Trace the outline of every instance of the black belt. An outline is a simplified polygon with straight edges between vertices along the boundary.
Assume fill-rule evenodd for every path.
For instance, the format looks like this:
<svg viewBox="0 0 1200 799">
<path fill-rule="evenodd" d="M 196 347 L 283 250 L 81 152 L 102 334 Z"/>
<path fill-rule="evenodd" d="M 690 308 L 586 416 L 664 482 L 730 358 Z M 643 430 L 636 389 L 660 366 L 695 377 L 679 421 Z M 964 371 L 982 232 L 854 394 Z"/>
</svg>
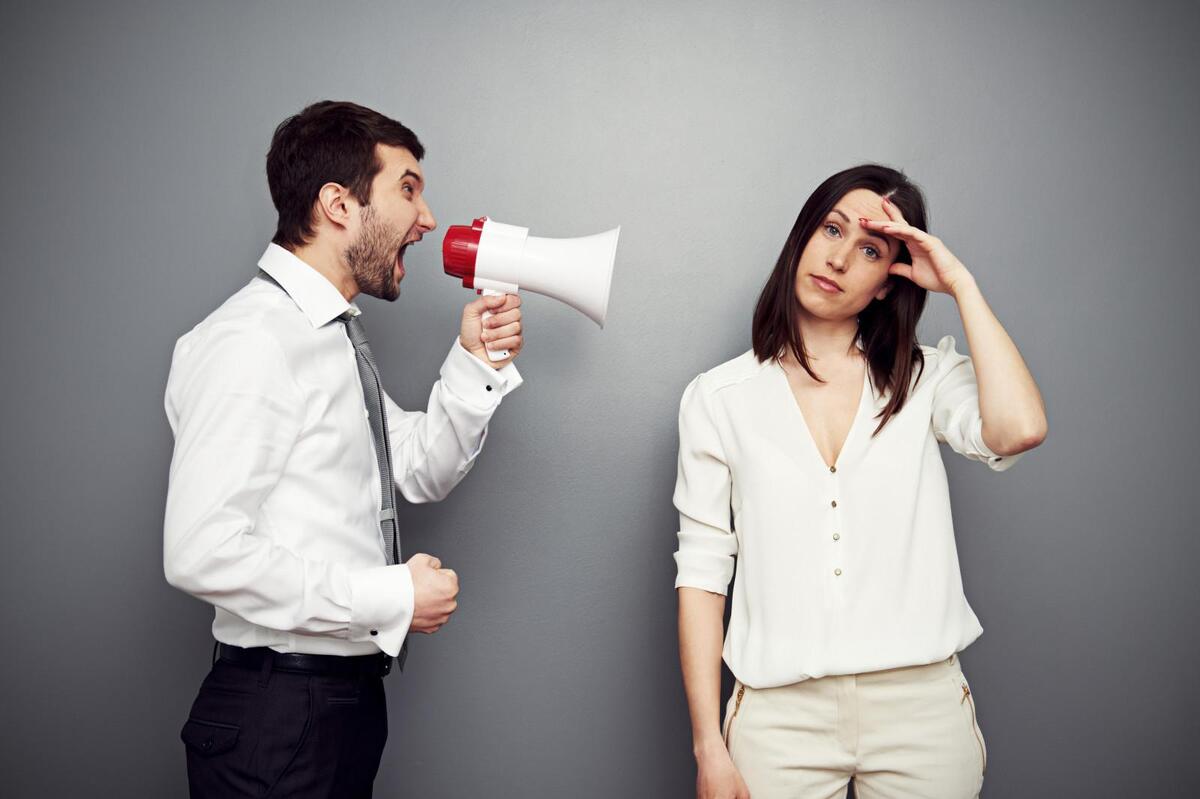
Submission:
<svg viewBox="0 0 1200 799">
<path fill-rule="evenodd" d="M 391 670 L 393 658 L 385 653 L 354 656 L 344 656 L 277 652 L 266 647 L 243 648 L 220 643 L 217 648 L 220 660 L 244 668 L 263 669 L 268 658 L 271 662 L 270 669 L 276 671 L 341 676 L 386 676 Z M 403 658 L 406 652 L 401 652 L 399 668 L 403 669 Z"/>
</svg>

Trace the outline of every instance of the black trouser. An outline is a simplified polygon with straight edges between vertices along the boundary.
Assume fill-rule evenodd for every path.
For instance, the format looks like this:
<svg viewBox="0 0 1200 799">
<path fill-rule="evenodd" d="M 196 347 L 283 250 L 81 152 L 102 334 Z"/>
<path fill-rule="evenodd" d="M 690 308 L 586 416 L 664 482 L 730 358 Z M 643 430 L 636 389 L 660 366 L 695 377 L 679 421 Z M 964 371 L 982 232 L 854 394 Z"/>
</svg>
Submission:
<svg viewBox="0 0 1200 799">
<path fill-rule="evenodd" d="M 257 667 L 217 660 L 203 682 L 181 734 L 186 747 L 189 786 L 192 799 L 215 797 L 333 797 L 351 799 L 370 796 L 387 735 L 386 703 L 382 680 L 378 673 L 330 674 L 294 670 L 259 650 L 241 650 L 260 655 Z"/>
</svg>

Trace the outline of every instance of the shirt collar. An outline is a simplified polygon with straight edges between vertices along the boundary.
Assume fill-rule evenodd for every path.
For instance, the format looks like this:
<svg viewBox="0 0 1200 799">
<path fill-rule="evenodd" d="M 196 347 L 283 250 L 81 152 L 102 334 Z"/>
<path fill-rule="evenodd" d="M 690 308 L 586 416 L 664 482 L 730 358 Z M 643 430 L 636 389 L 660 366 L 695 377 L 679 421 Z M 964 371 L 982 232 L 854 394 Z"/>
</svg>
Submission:
<svg viewBox="0 0 1200 799">
<path fill-rule="evenodd" d="M 354 317 L 361 312 L 354 304 L 347 302 L 338 289 L 314 268 L 288 250 L 274 243 L 270 243 L 258 263 L 259 268 L 275 279 L 307 317 L 314 328 L 320 327 L 349 311 Z"/>
</svg>

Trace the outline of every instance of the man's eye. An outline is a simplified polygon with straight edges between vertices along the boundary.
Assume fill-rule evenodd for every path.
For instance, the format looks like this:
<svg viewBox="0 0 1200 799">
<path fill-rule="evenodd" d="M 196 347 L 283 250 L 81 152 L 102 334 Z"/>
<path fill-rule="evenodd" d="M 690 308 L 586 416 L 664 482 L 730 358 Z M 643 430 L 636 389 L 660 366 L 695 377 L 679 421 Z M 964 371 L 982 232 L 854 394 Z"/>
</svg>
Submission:
<svg viewBox="0 0 1200 799">
<path fill-rule="evenodd" d="M 403 190 L 411 194 L 414 190 L 414 186 L 410 184 L 403 184 Z"/>
</svg>

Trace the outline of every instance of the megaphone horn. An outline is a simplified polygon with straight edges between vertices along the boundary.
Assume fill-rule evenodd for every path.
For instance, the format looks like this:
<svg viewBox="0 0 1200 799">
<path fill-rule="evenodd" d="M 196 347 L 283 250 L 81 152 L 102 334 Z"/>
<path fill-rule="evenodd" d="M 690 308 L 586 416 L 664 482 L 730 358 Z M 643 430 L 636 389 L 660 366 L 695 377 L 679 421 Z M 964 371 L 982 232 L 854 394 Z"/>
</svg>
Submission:
<svg viewBox="0 0 1200 799">
<path fill-rule="evenodd" d="M 606 316 L 613 268 L 620 228 L 589 236 L 558 239 L 528 236 L 528 228 L 496 222 L 485 216 L 474 220 L 473 225 L 452 225 L 447 231 L 443 244 L 443 259 L 445 272 L 462 280 L 464 287 L 475 289 L 486 295 L 530 291 L 557 299 L 577 309 L 603 328 Z M 502 360 L 506 354 L 492 360 Z"/>
</svg>

